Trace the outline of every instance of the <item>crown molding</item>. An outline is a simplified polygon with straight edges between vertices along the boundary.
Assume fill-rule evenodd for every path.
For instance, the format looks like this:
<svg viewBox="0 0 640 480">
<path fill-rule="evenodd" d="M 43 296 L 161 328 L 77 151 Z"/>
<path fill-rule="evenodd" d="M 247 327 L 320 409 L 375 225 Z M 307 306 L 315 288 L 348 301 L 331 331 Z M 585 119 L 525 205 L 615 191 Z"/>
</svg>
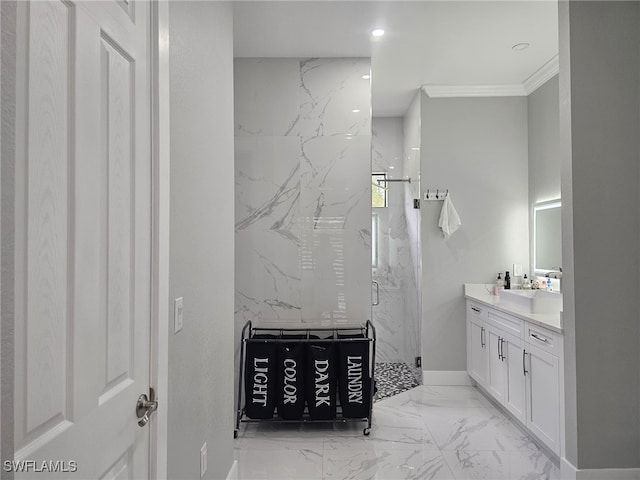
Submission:
<svg viewBox="0 0 640 480">
<path fill-rule="evenodd" d="M 528 96 L 540 87 L 559 72 L 559 62 L 558 55 L 554 56 L 520 84 L 477 85 L 422 85 L 422 89 L 429 97 L 434 98 L 471 97 L 490 97 L 513 96 Z"/>
<path fill-rule="evenodd" d="M 512 84 L 510 85 L 423 85 L 422 89 L 429 97 L 434 98 L 467 97 L 489 97 L 512 96 L 526 96 L 525 87 L 521 84 Z"/>
<path fill-rule="evenodd" d="M 523 82 L 523 85 L 527 95 L 531 94 L 559 72 L 559 58 L 557 54 L 535 72 Z"/>
</svg>

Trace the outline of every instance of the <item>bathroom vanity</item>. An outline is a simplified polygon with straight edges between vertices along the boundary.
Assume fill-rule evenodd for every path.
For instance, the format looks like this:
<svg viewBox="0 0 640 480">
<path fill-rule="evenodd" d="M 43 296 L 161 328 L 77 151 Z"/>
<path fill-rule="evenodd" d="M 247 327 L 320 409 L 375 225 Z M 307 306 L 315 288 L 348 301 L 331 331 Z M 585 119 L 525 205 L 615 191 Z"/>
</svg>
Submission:
<svg viewBox="0 0 640 480">
<path fill-rule="evenodd" d="M 563 332 L 561 322 L 561 297 L 559 293 L 536 291 L 516 291 L 492 295 L 488 284 L 465 284 L 467 335 L 467 370 L 469 375 L 483 391 L 558 457 L 562 456 L 564 434 L 563 353 Z"/>
</svg>

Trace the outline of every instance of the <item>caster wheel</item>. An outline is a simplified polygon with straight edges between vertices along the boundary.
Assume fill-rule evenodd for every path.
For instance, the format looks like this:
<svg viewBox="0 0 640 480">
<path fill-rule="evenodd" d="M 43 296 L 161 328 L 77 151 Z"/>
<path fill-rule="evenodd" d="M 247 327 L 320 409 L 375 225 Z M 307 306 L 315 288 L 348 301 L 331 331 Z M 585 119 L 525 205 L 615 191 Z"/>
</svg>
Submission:
<svg viewBox="0 0 640 480">
<path fill-rule="evenodd" d="M 370 435 L 370 428 L 364 428 L 363 431 L 363 435 L 368 436 Z"/>
<path fill-rule="evenodd" d="M 234 430 L 234 439 L 237 439 L 238 437 L 238 430 Z"/>
</svg>

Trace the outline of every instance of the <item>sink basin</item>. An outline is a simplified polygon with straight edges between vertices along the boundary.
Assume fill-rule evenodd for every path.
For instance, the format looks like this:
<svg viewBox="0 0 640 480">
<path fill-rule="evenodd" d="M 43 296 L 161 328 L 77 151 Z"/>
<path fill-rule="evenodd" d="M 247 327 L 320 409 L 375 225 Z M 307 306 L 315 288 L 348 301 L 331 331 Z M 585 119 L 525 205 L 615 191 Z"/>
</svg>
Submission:
<svg viewBox="0 0 640 480">
<path fill-rule="evenodd" d="M 562 309 L 562 294 L 558 292 L 552 292 L 541 290 L 504 290 L 500 292 L 501 303 L 512 306 L 530 313 L 544 314 L 559 313 Z"/>
</svg>

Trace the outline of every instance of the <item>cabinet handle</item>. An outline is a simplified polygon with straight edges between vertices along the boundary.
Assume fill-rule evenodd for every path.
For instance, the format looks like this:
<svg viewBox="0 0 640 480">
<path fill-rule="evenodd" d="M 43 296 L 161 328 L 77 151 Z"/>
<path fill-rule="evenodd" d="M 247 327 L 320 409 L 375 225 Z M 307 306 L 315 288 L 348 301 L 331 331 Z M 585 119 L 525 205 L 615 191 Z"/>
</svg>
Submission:
<svg viewBox="0 0 640 480">
<path fill-rule="evenodd" d="M 539 336 L 535 333 L 531 333 L 531 336 L 536 339 L 542 342 L 547 343 L 548 343 L 548 339 L 544 338 L 543 338 Z"/>
<path fill-rule="evenodd" d="M 481 339 L 480 337 L 481 343 L 481 347 L 484 348 L 485 348 L 486 344 L 485 339 L 485 328 L 483 327 L 481 327 Z"/>
<path fill-rule="evenodd" d="M 471 309 L 473 311 L 477 313 L 481 313 L 480 309 L 477 308 L 472 306 Z"/>
<path fill-rule="evenodd" d="M 507 357 L 504 354 L 504 345 L 505 341 L 504 338 L 502 338 L 500 339 L 501 349 L 501 353 L 502 359 L 501 359 L 504 363 L 504 359 Z"/>
<path fill-rule="evenodd" d="M 526 355 L 526 351 L 527 350 L 523 349 L 523 374 L 526 376 L 528 372 L 526 369 L 526 365 L 525 361 Z"/>
<path fill-rule="evenodd" d="M 502 338 L 500 337 L 498 337 L 497 351 L 499 360 L 503 361 L 502 360 L 501 346 Z"/>
</svg>

